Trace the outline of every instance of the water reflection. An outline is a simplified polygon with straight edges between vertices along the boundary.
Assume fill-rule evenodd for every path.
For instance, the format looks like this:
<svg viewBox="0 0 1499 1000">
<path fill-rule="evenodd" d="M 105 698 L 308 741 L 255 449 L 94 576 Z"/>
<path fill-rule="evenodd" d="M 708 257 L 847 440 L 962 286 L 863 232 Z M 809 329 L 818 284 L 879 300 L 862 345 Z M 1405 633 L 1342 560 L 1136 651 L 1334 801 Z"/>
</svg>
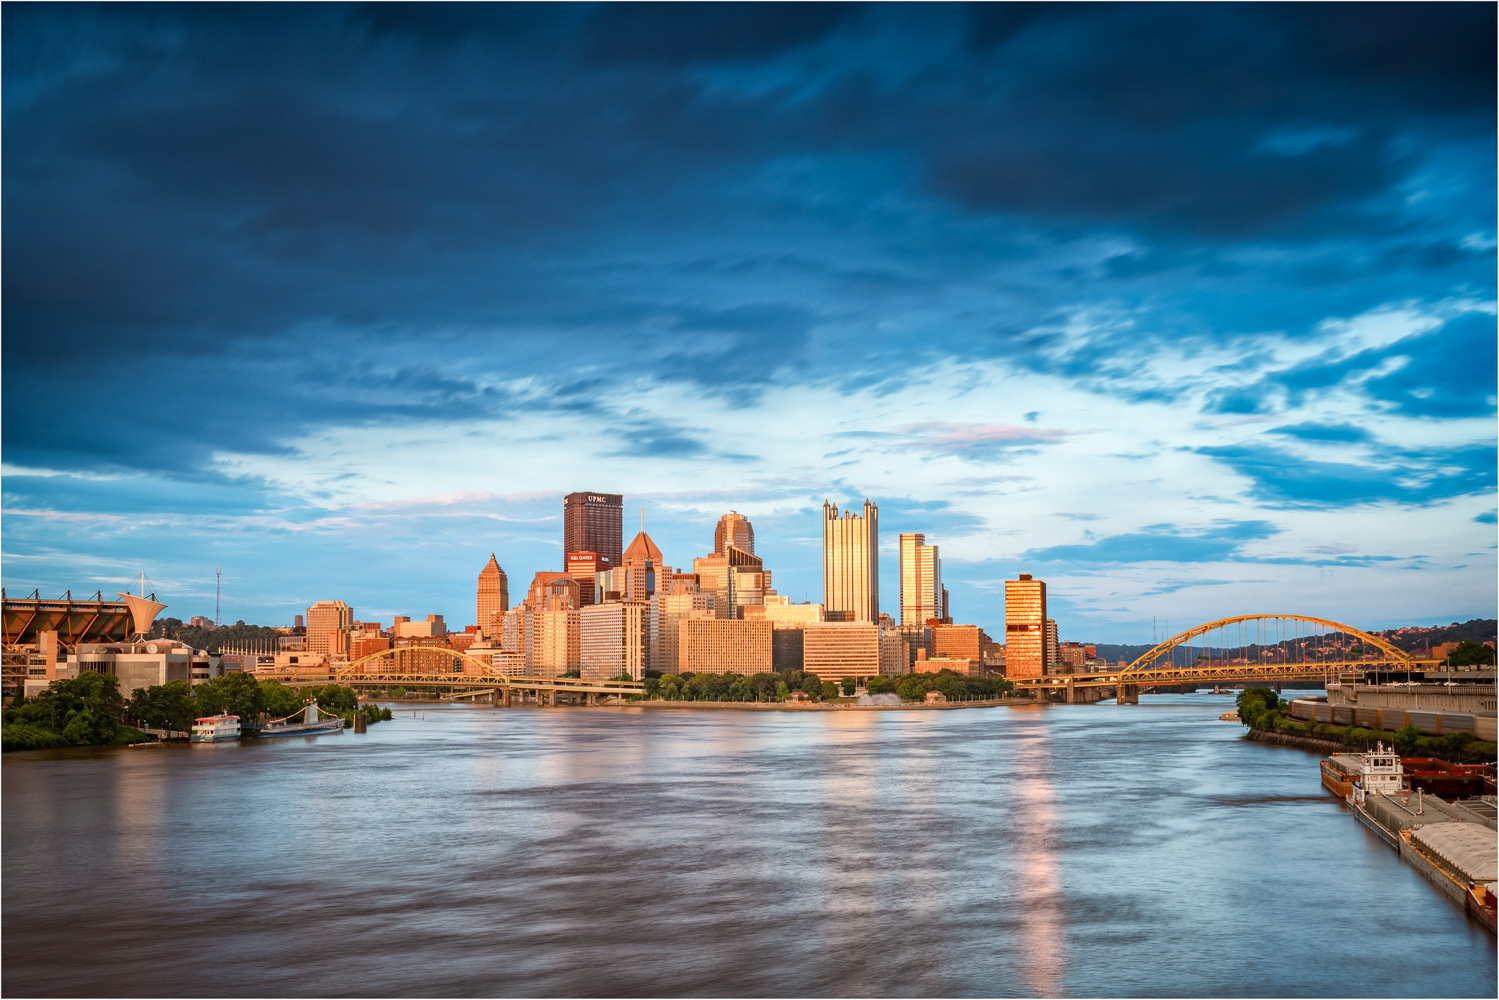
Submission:
<svg viewBox="0 0 1499 1000">
<path fill-rule="evenodd" d="M 1036 718 L 1023 723 L 1025 733 L 1014 761 L 1016 778 L 1015 795 L 1018 813 L 1023 817 L 1016 841 L 1019 868 L 1017 900 L 1021 917 L 1021 961 L 1026 992 L 1038 996 L 1053 997 L 1061 995 L 1067 974 L 1067 945 L 1060 860 L 1058 854 L 1058 813 L 1051 763 L 1050 733 L 1044 719 Z"/>
<path fill-rule="evenodd" d="M 1355 995 L 1494 995 L 1494 941 L 1319 791 L 1316 755 L 1242 741 L 1239 727 L 1215 722 L 1224 701 L 1183 698 L 1134 707 L 1090 706 L 899 713 L 439 709 L 337 737 L 217 747 L 48 751 L 3 757 L 3 985 L 13 995 L 793 995 Z M 1342 958 L 1322 946 L 1327 926 L 1366 926 L 1369 899 L 1380 900 L 1381 950 Z M 1282 881 L 1316 906 L 1285 907 Z"/>
</svg>

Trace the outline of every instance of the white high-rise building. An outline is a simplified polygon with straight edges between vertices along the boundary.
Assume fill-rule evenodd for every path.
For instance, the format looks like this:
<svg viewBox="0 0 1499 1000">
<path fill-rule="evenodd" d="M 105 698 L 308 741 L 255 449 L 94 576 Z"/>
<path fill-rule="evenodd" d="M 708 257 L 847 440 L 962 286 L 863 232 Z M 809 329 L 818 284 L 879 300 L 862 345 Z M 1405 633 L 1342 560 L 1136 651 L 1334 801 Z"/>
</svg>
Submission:
<svg viewBox="0 0 1499 1000">
<path fill-rule="evenodd" d="M 579 646 L 581 665 L 580 676 L 586 680 L 606 680 L 626 674 L 637 680 L 644 678 L 647 644 L 647 606 L 645 601 L 621 600 L 585 606 L 579 610 L 580 631 Z"/>
<path fill-rule="evenodd" d="M 921 625 L 930 619 L 943 617 L 941 567 L 937 545 L 925 545 L 923 533 L 902 533 L 900 537 L 900 572 L 901 588 L 900 625 Z"/>
<path fill-rule="evenodd" d="M 861 516 L 845 510 L 841 518 L 837 507 L 825 501 L 823 512 L 823 551 L 826 618 L 830 621 L 878 622 L 879 618 L 878 567 L 878 507 L 866 498 Z"/>
</svg>

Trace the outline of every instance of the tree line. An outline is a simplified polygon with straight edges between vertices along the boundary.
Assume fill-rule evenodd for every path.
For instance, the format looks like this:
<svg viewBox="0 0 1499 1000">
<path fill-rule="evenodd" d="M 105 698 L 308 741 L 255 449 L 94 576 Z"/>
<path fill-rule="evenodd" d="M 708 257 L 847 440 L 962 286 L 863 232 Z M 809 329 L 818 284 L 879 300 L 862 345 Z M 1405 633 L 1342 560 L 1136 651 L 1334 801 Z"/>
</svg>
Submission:
<svg viewBox="0 0 1499 1000">
<path fill-rule="evenodd" d="M 816 674 L 793 669 L 782 672 L 763 672 L 748 676 L 731 673 L 648 674 L 644 682 L 647 698 L 672 701 L 783 702 L 800 690 L 813 702 L 854 695 L 861 679 L 850 677 L 842 679 L 841 684 L 825 681 Z M 991 699 L 1007 696 L 1014 686 L 1004 679 L 965 677 L 945 668 L 936 674 L 924 673 L 890 677 L 874 676 L 863 680 L 866 691 L 872 695 L 892 693 L 909 702 L 924 701 L 928 691 L 939 690 L 951 701 Z"/>
<path fill-rule="evenodd" d="M 1437 755 L 1458 760 L 1468 759 L 1493 760 L 1496 746 L 1493 742 L 1481 741 L 1463 730 L 1435 736 L 1424 735 L 1414 723 L 1395 730 L 1297 720 L 1289 717 L 1289 703 L 1271 689 L 1250 688 L 1241 692 L 1236 699 L 1241 723 L 1253 731 L 1301 734 L 1342 743 L 1354 749 L 1370 750 L 1380 743 L 1393 747 L 1403 756 Z"/>
<path fill-rule="evenodd" d="M 369 724 L 391 718 L 390 710 L 373 705 L 360 706 L 354 689 L 333 684 L 296 690 L 271 680 L 258 680 L 253 676 L 239 671 L 192 686 L 181 680 L 134 690 L 128 700 L 121 695 L 117 676 L 86 671 L 75 678 L 59 679 L 30 699 L 20 694 L 4 711 L 3 747 L 6 751 L 85 745 L 129 744 L 153 739 L 138 727 L 189 733 L 196 718 L 222 714 L 238 715 L 245 726 L 293 716 L 315 699 L 324 714 L 340 716 L 351 724 L 356 713 L 364 714 Z"/>
</svg>

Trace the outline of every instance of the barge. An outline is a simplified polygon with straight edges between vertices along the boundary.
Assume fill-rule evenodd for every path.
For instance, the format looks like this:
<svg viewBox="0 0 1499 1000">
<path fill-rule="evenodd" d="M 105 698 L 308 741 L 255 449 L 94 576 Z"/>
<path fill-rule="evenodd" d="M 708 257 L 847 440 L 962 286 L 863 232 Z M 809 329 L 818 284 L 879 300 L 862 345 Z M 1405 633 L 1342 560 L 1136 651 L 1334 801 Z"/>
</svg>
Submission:
<svg viewBox="0 0 1499 1000">
<path fill-rule="evenodd" d="M 1499 890 L 1499 852 L 1494 835 L 1499 816 L 1490 797 L 1448 802 L 1420 787 L 1412 788 L 1404 764 L 1416 764 L 1419 775 L 1451 775 L 1453 765 L 1417 758 L 1406 760 L 1379 744 L 1374 752 L 1359 754 L 1336 754 L 1321 761 L 1322 784 L 1345 801 L 1355 817 L 1488 930 L 1496 932 L 1495 900 Z"/>
</svg>

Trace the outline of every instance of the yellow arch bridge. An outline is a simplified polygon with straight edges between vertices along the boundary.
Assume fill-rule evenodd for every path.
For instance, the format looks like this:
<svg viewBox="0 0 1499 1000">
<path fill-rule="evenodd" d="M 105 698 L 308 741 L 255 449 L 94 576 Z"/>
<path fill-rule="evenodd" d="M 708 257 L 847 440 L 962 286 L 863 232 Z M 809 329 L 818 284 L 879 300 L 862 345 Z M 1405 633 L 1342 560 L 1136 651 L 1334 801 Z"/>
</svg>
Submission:
<svg viewBox="0 0 1499 1000">
<path fill-rule="evenodd" d="M 1200 625 L 1167 639 L 1125 666 L 1112 671 L 1010 679 L 1019 690 L 1068 692 L 1088 688 L 1117 687 L 1121 700 L 1136 700 L 1140 687 L 1255 682 L 1275 682 L 1333 677 L 1349 673 L 1422 671 L 1436 666 L 1435 660 L 1413 658 L 1384 639 L 1342 623 L 1310 616 L 1291 614 L 1251 614 L 1220 619 Z"/>
<path fill-rule="evenodd" d="M 644 684 L 640 681 L 526 677 L 510 676 L 494 669 L 492 664 L 461 651 L 437 647 L 403 647 L 377 651 L 344 664 L 315 668 L 261 668 L 254 671 L 255 676 L 296 687 L 332 684 L 355 688 L 448 689 L 455 698 L 488 699 L 508 707 L 516 696 L 532 695 L 539 704 L 558 704 L 559 696 L 569 701 L 595 702 L 601 697 L 644 694 Z M 381 661 L 414 652 L 435 668 L 418 671 Z"/>
</svg>

